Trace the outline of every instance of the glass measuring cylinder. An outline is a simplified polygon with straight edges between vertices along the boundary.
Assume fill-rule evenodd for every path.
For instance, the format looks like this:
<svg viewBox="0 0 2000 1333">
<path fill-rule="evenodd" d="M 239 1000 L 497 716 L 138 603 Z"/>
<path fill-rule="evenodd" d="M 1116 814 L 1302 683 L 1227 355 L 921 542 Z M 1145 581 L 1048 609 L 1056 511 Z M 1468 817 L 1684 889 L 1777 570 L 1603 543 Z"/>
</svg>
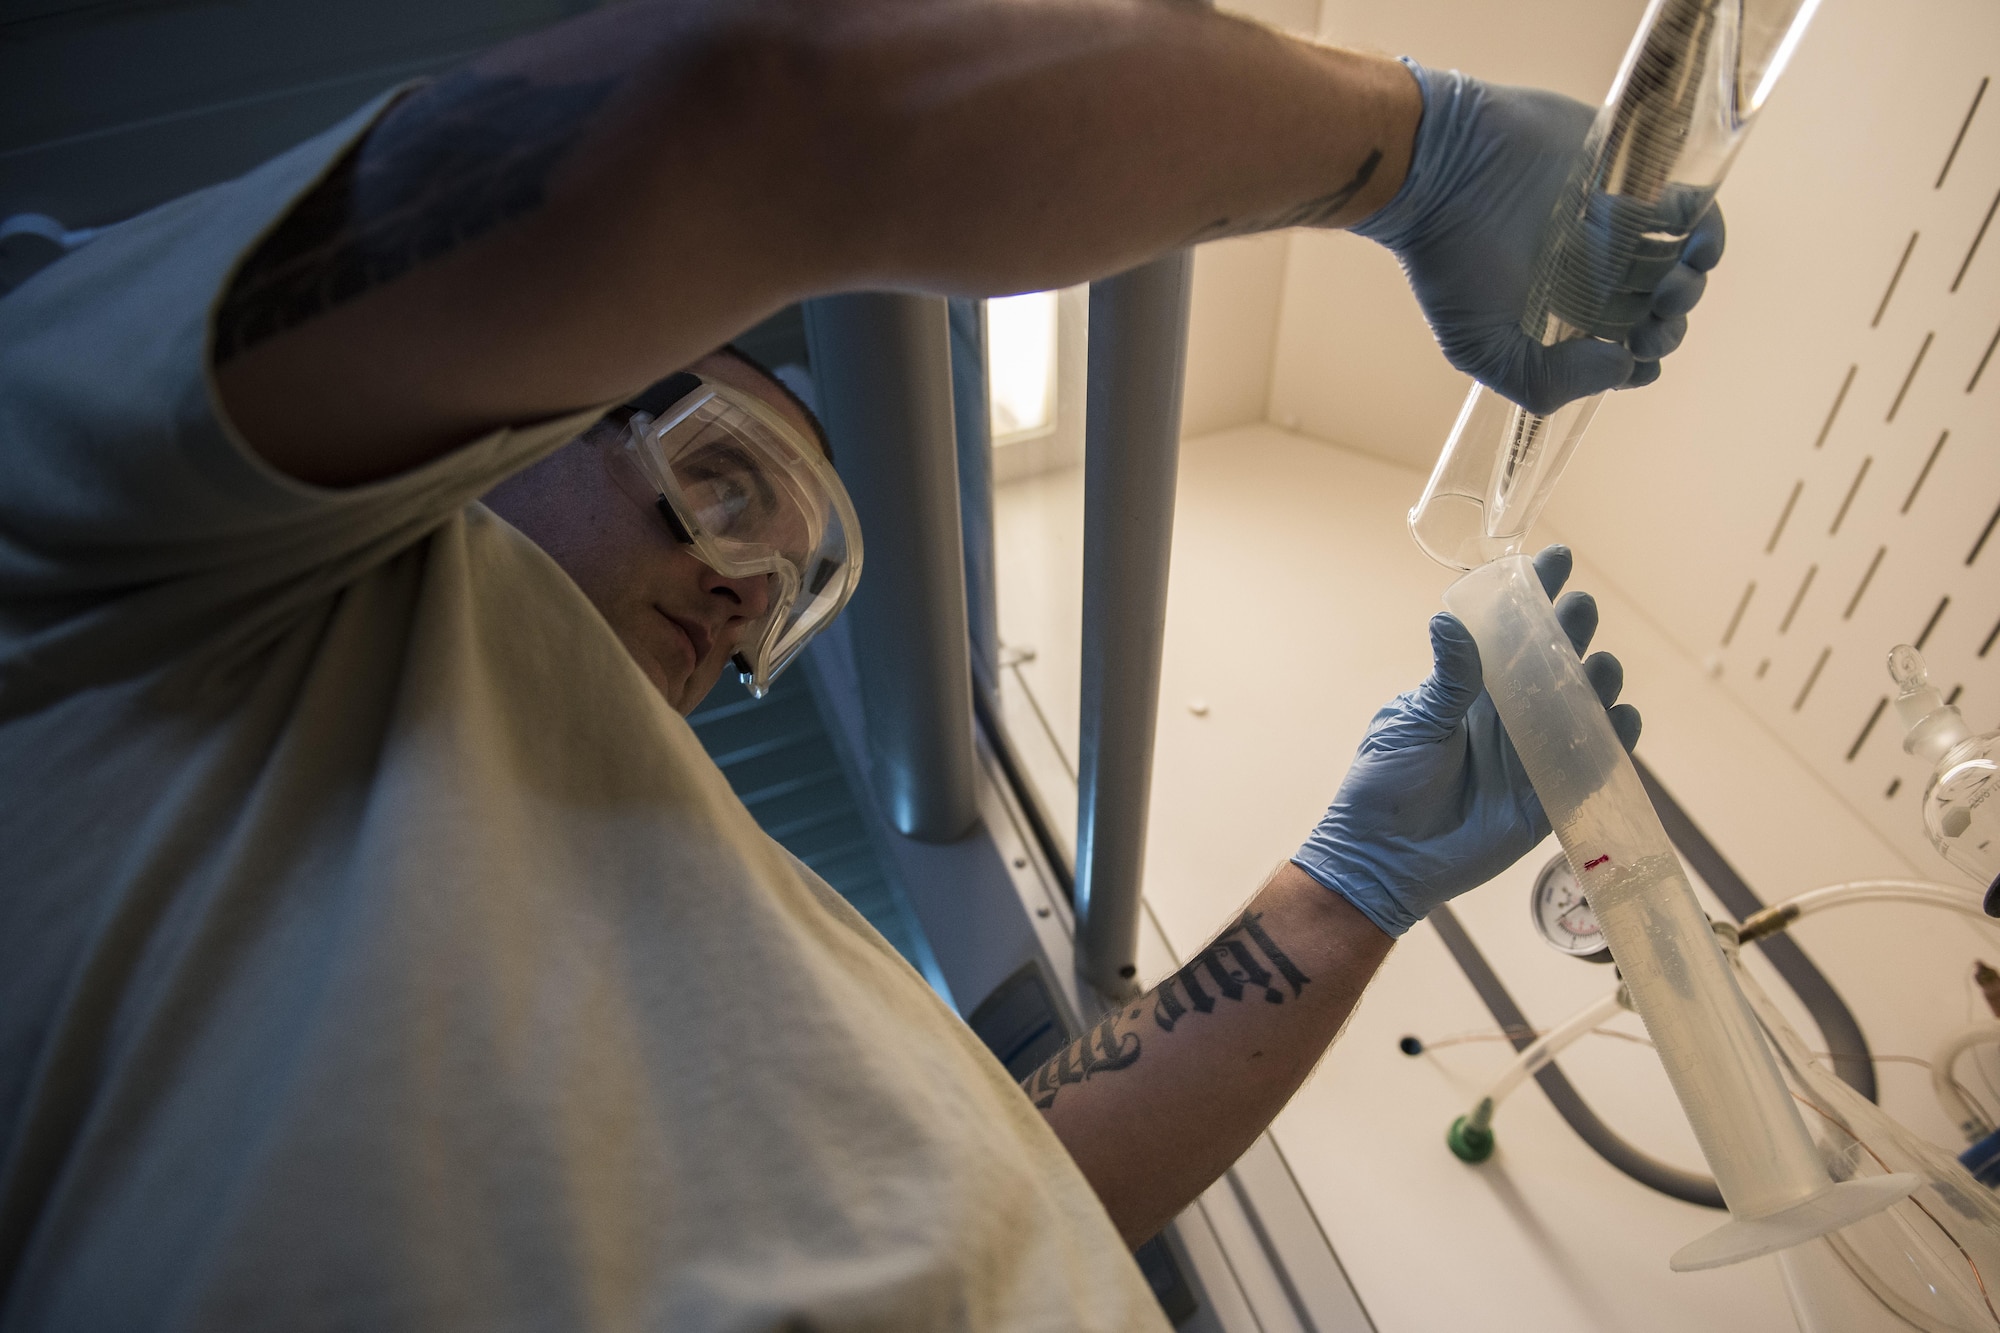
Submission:
<svg viewBox="0 0 2000 1333">
<path fill-rule="evenodd" d="M 1582 336 L 1621 340 L 1647 312 L 1653 287 L 1675 266 L 1689 232 L 1704 213 L 1817 6 L 1819 0 L 1653 0 L 1592 127 L 1545 235 L 1521 328 L 1546 346 Z M 1465 570 L 1519 549 L 1590 422 L 1601 398 L 1582 399 L 1546 416 L 1527 411 L 1475 384 L 1409 522 L 1419 546 L 1442 564 Z"/>
</svg>

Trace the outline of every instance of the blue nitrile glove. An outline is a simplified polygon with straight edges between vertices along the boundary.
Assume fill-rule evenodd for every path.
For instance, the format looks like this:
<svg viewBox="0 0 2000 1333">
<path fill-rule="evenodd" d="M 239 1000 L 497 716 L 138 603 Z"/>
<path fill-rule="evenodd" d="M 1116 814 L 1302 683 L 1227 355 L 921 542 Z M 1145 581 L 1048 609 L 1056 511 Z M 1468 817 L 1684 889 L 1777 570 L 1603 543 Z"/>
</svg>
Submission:
<svg viewBox="0 0 2000 1333">
<path fill-rule="evenodd" d="M 1323 885 L 1343 895 L 1386 934 L 1398 937 L 1439 904 L 1492 878 L 1532 849 L 1552 830 L 1485 689 L 1476 645 L 1460 621 L 1442 612 L 1430 619 L 1435 671 L 1419 688 L 1399 696 L 1375 715 L 1332 805 L 1292 862 Z M 1606 652 L 1585 659 L 1585 673 L 1608 710 L 1613 728 L 1629 752 L 1638 739 L 1641 718 L 1630 705 L 1612 706 L 1622 686 L 1622 665 Z M 1557 602 L 1557 617 L 1581 656 L 1597 626 L 1597 606 L 1587 593 L 1574 592 Z M 1572 563 L 1568 549 L 1552 545 L 1534 559 L 1536 571 L 1552 598 L 1566 580 Z"/>
<path fill-rule="evenodd" d="M 1721 213 L 1709 203 L 1673 265 L 1650 264 L 1615 277 L 1621 291 L 1651 293 L 1650 305 L 1619 342 L 1584 338 L 1546 348 L 1519 329 L 1544 233 L 1594 114 L 1592 107 L 1552 92 L 1482 83 L 1456 71 L 1431 70 L 1404 59 L 1422 92 L 1424 106 L 1406 179 L 1393 200 L 1352 229 L 1395 253 L 1449 363 L 1518 404 L 1540 413 L 1606 390 L 1648 384 L 1659 376 L 1658 359 L 1674 349 L 1685 334 L 1687 313 L 1701 297 L 1707 271 L 1720 259 L 1724 237 Z M 1659 228 L 1677 230 L 1687 218 L 1658 218 Z M 1667 214 L 1689 205 L 1676 200 L 1661 206 Z"/>
</svg>

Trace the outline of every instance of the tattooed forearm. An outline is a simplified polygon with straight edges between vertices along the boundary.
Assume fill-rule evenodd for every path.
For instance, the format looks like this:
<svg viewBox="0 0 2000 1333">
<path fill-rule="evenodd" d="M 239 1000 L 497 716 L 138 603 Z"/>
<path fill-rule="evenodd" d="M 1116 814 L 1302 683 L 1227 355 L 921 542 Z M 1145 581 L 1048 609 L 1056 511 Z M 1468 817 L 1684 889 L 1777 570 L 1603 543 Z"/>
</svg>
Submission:
<svg viewBox="0 0 2000 1333">
<path fill-rule="evenodd" d="M 1191 1012 L 1209 1014 L 1220 998 L 1240 1002 L 1247 994 L 1259 992 L 1266 1003 L 1281 1004 L 1287 996 L 1275 983 L 1282 981 L 1295 999 L 1309 980 L 1276 945 L 1261 927 L 1258 913 L 1245 912 L 1239 920 L 1171 977 L 1157 987 L 1153 995 L 1155 1025 L 1168 1033 Z"/>
<path fill-rule="evenodd" d="M 1153 1025 L 1167 1034 L 1192 1014 L 1210 1014 L 1221 1000 L 1236 1002 L 1259 996 L 1269 1004 L 1281 1004 L 1288 998 L 1297 998 L 1310 980 L 1275 943 L 1261 925 L 1261 913 L 1247 912 L 1140 1003 L 1113 1013 L 1031 1075 L 1023 1086 L 1039 1109 L 1048 1109 L 1064 1086 L 1131 1067 L 1142 1055 L 1142 1035 L 1124 1025 L 1135 1022 L 1142 1026 L 1149 1002 Z"/>
<path fill-rule="evenodd" d="M 1295 227 L 1321 227 L 1329 225 L 1370 182 L 1382 159 L 1380 150 L 1371 150 L 1350 180 L 1336 190 L 1275 214 L 1251 219 L 1219 219 L 1200 229 L 1190 240 L 1190 244 L 1266 231 Z"/>
<path fill-rule="evenodd" d="M 614 78 L 558 86 L 464 69 L 419 92 L 390 112 L 247 258 L 217 312 L 215 356 L 217 364 L 541 207 L 555 169 L 614 88 Z"/>
<path fill-rule="evenodd" d="M 1128 1068 L 1139 1059 L 1142 1041 L 1137 1033 L 1119 1030 L 1120 1014 L 1114 1012 L 1083 1038 L 1073 1043 L 1030 1076 L 1023 1086 L 1038 1108 L 1045 1109 L 1052 1105 L 1060 1088 L 1068 1084 L 1083 1082 L 1097 1074 Z"/>
</svg>

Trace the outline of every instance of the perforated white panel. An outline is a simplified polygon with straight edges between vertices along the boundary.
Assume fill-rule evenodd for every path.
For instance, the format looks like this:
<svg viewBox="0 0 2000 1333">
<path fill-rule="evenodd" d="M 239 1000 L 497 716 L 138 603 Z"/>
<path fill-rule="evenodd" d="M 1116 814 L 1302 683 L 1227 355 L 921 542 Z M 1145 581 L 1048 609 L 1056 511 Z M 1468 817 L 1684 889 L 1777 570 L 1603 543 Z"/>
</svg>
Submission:
<svg viewBox="0 0 2000 1333">
<path fill-rule="evenodd" d="M 1925 842 L 1915 812 L 1923 769 L 1902 753 L 1883 658 L 1895 642 L 1917 642 L 1976 728 L 2000 725 L 2000 180 L 2000 14 L 1987 4 L 1828 5 L 1723 194 L 1732 247 L 1689 341 L 1658 389 L 1614 399 L 1551 514 L 1558 527 L 1600 559 L 1802 759 L 1926 874 L 1951 875 Z"/>
</svg>

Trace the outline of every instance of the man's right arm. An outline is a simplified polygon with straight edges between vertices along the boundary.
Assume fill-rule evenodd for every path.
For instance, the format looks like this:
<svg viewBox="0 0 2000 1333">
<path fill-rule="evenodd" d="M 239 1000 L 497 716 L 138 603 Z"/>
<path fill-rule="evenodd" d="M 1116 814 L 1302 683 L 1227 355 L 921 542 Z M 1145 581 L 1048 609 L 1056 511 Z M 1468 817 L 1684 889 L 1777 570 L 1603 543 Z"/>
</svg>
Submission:
<svg viewBox="0 0 2000 1333">
<path fill-rule="evenodd" d="M 1391 61 L 1307 44 L 1197 6 L 1120 0 L 769 0 L 658 0 L 607 9 L 501 48 L 405 98 L 247 260 L 218 312 L 216 355 L 223 404 L 255 449 L 285 473 L 328 485 L 350 485 L 402 472 L 492 429 L 625 396 L 793 299 L 844 289 L 896 286 L 979 294 L 1051 287 L 1102 276 L 1189 241 L 1286 225 L 1347 225 L 1381 206 L 1401 184 L 1422 105 L 1414 80 Z"/>
<path fill-rule="evenodd" d="M 1029 1078 L 1024 1085 L 1129 1242 L 1137 1245 L 1195 1199 L 1265 1130 L 1333 1042 L 1396 939 L 1440 904 L 1491 879 L 1549 836 L 1549 824 L 1486 692 L 1477 647 L 1460 621 L 1441 613 L 1430 624 L 1435 669 L 1425 682 L 1378 711 L 1325 817 L 1292 861 L 1275 871 L 1233 923 L 1144 997 L 1111 1011 Z M 1628 751 L 1639 738 L 1639 713 L 1618 701 L 1623 666 L 1607 652 L 1585 658 L 1584 670 Z M 1599 620 L 1593 598 L 1573 592 L 1556 603 L 1556 615 L 1579 656 L 1587 652 Z M 1535 569 L 1551 598 L 1571 572 L 1568 550 L 1551 546 L 1535 558 Z"/>
</svg>

